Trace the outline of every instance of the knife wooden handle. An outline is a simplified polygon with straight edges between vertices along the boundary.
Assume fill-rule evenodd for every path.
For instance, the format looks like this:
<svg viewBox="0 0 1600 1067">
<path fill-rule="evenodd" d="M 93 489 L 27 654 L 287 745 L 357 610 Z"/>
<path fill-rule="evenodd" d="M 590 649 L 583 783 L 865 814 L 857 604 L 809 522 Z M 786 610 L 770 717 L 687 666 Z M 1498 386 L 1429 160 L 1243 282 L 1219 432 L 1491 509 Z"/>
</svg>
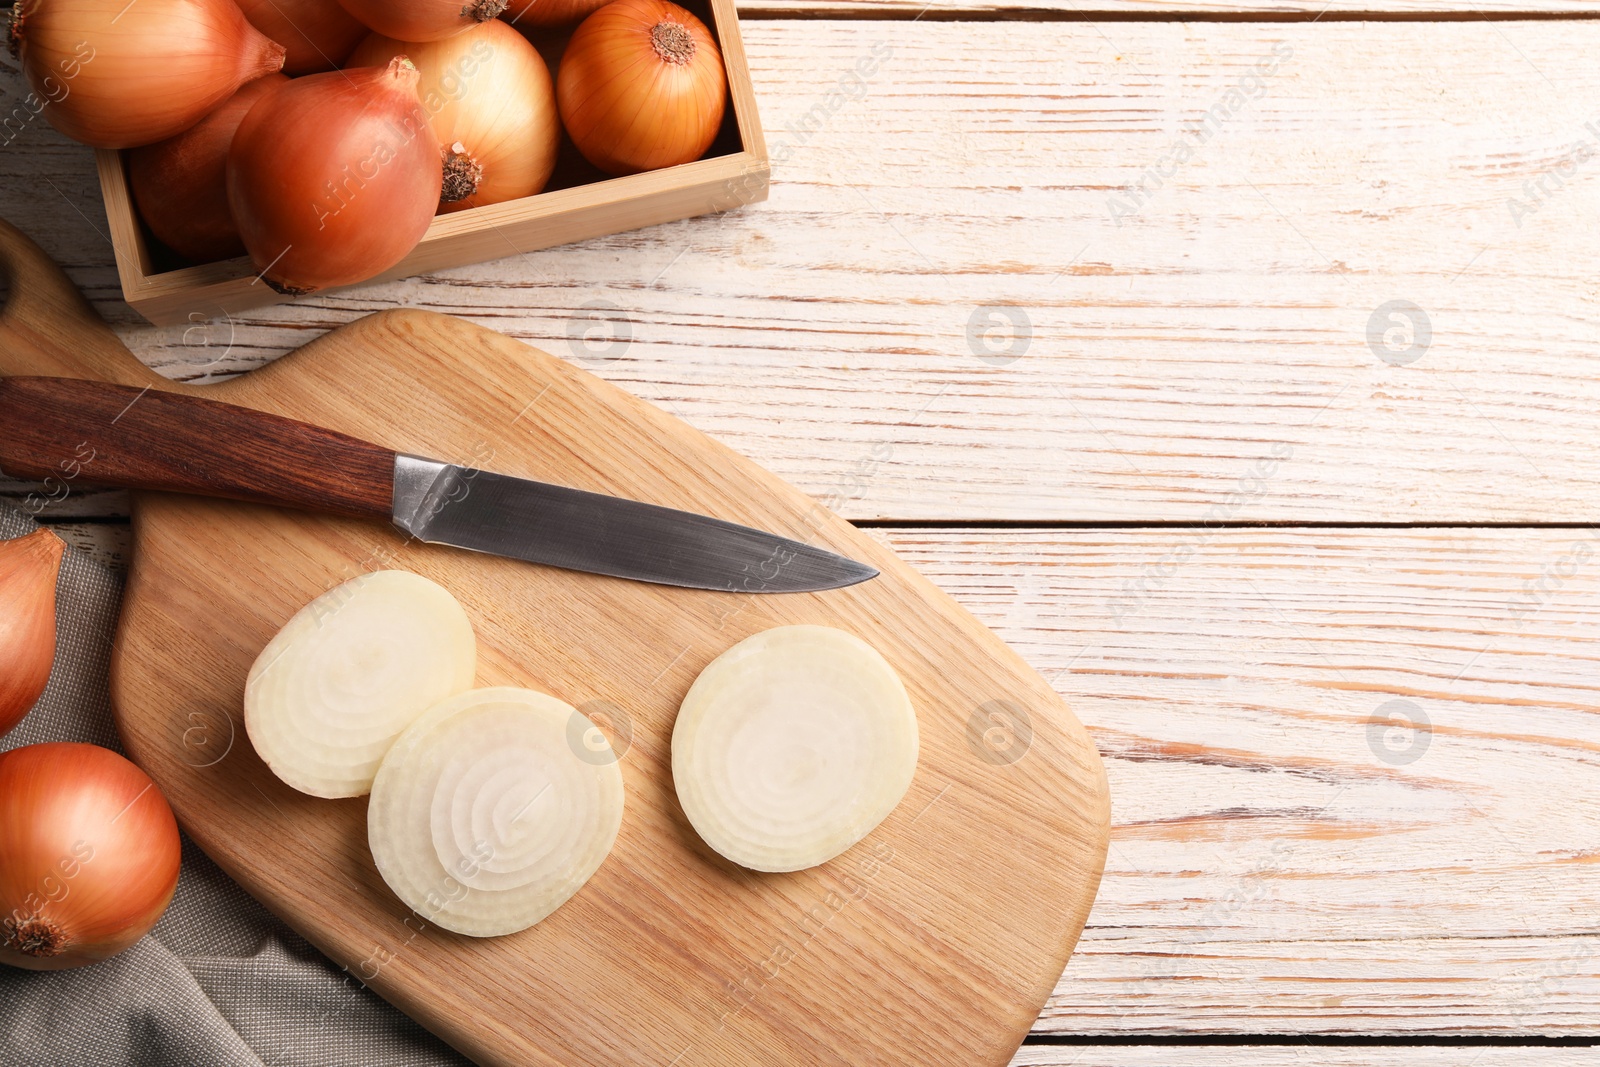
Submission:
<svg viewBox="0 0 1600 1067">
<path fill-rule="evenodd" d="M 358 518 L 389 520 L 392 514 L 393 476 L 396 453 L 353 437 L 286 418 L 192 396 L 68 378 L 14 377 L 0 379 L 0 469 L 10 476 L 72 480 L 124 488 L 177 492 L 287 507 Z"/>
</svg>

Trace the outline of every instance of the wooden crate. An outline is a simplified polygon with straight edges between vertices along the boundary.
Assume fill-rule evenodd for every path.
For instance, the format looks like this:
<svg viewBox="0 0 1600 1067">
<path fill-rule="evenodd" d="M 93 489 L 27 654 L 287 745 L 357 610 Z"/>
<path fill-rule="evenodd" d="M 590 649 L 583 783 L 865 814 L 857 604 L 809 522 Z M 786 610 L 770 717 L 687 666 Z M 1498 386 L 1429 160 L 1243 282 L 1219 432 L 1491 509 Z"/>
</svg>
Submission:
<svg viewBox="0 0 1600 1067">
<path fill-rule="evenodd" d="M 415 249 L 391 270 L 367 281 L 401 278 L 739 207 L 768 197 L 769 164 L 733 0 L 708 0 L 684 4 L 705 20 L 718 40 L 726 67 L 731 103 L 723 131 L 707 157 L 697 162 L 619 178 L 607 178 L 583 163 L 566 139 L 552 186 L 562 185 L 563 171 L 573 184 L 514 201 L 437 216 Z M 97 164 L 124 300 L 154 325 L 205 321 L 242 310 L 290 301 L 257 278 L 257 269 L 245 258 L 189 266 L 174 264 L 171 254 L 154 241 L 136 215 L 121 151 L 98 150 Z"/>
</svg>

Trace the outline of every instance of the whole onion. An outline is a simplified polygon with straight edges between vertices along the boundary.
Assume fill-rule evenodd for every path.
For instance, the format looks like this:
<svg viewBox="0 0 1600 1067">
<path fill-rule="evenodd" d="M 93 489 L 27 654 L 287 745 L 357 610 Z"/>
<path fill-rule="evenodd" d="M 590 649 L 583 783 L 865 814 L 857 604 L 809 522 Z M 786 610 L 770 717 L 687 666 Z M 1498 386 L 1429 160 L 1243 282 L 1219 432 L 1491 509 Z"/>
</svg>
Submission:
<svg viewBox="0 0 1600 1067">
<path fill-rule="evenodd" d="M 54 533 L 42 528 L 26 536 L 0 543 L 0 736 L 8 732 L 36 705 L 47 687 L 56 654 L 57 625 L 56 590 L 65 545 Z"/>
<path fill-rule="evenodd" d="M 181 856 L 178 828 L 166 800 L 144 772 L 111 750 L 88 744 L 49 742 L 0 754 L 0 963 L 31 970 L 61 970 L 103 960 L 132 945 L 154 925 L 171 900 L 178 879 Z"/>
<path fill-rule="evenodd" d="M 274 74 L 245 84 L 234 96 L 194 126 L 175 137 L 130 151 L 127 157 L 129 181 L 140 216 L 158 239 L 182 256 L 199 264 L 243 255 L 244 247 L 229 209 L 225 173 L 227 155 L 236 130 L 252 106 L 268 92 L 290 81 L 282 74 Z"/>
<path fill-rule="evenodd" d="M 188 129 L 233 94 L 241 84 L 282 68 L 285 49 L 252 27 L 232 0 L 18 0 L 13 16 L 10 44 L 37 96 L 48 103 L 43 112 L 52 125 L 67 136 L 96 148 L 127 148 L 163 140 Z"/>
<path fill-rule="evenodd" d="M 362 281 L 385 271 L 403 259 L 427 230 L 440 196 L 442 177 L 438 147 L 416 94 L 418 71 L 406 57 L 398 57 L 385 68 L 356 69 L 306 76 L 270 92 L 249 111 L 235 135 L 226 166 L 229 205 L 247 251 L 266 282 L 279 292 L 294 295 Z"/>
<path fill-rule="evenodd" d="M 335 0 L 237 0 L 250 24 L 287 49 L 283 72 L 295 76 L 337 69 L 360 40 L 368 33 L 368 29 L 354 18 Z"/>
<path fill-rule="evenodd" d="M 727 89 L 721 54 L 708 28 L 694 15 L 669 0 L 616 0 L 587 17 L 574 33 L 563 54 L 557 75 L 557 97 L 562 121 L 580 152 L 593 164 L 610 174 L 623 175 L 691 162 L 705 155 L 722 125 Z"/>
<path fill-rule="evenodd" d="M 553 170 L 561 141 L 551 76 L 538 51 L 521 35 L 500 20 L 492 20 L 465 32 L 437 42 L 404 43 L 374 34 L 361 43 L 350 57 L 349 66 L 380 66 L 405 53 L 420 70 L 418 92 L 442 151 L 444 167 L 443 212 L 477 207 L 533 195 L 543 189 Z"/>
</svg>

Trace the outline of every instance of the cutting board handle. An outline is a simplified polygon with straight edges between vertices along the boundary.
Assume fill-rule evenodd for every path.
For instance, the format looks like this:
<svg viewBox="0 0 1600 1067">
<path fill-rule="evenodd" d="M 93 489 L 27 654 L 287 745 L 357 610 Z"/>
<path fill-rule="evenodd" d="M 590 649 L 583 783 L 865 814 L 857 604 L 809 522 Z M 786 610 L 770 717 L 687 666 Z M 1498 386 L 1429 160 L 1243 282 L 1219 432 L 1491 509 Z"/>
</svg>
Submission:
<svg viewBox="0 0 1600 1067">
<path fill-rule="evenodd" d="M 0 312 L 0 377 L 27 375 L 86 378 L 142 387 L 170 384 L 142 364 L 99 317 L 70 280 L 38 245 L 4 219 L 0 219 L 0 276 L 9 291 Z"/>
</svg>

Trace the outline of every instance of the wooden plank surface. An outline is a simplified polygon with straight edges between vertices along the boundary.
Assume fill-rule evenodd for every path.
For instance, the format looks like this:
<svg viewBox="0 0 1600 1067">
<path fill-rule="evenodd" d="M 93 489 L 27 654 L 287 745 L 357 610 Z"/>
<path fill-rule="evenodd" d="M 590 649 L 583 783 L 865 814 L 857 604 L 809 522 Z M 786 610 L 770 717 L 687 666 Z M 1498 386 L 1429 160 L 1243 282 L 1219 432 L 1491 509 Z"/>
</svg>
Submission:
<svg viewBox="0 0 1600 1067">
<path fill-rule="evenodd" d="M 1541 1036 L 1600 1032 L 1600 813 L 1589 803 L 1600 751 L 1593 649 L 1600 646 L 1600 543 L 1586 530 L 1206 530 L 1156 532 L 884 530 L 874 532 L 1022 652 L 1086 722 L 1106 760 L 1113 796 L 1113 837 L 1104 884 L 1081 942 L 1035 1032 L 1042 1034 L 1239 1034 Z M 1472 1063 L 1592 1064 L 1593 1050 L 1298 1049 L 1265 1048 L 1263 1064 Z M 1025 1049 L 1017 1066 L 1237 1063 L 1240 1049 L 1118 1048 Z M 1391 711 L 1428 723 L 1425 731 L 1386 725 Z"/>
<path fill-rule="evenodd" d="M 186 329 L 140 329 L 120 310 L 90 156 L 34 124 L 0 155 L 0 215 L 18 219 L 67 265 L 141 355 L 170 375 L 240 371 L 368 310 L 402 304 L 458 313 L 572 358 L 681 415 L 818 497 L 834 493 L 850 518 L 1064 520 L 1584 521 L 1600 485 L 1600 453 L 1572 446 L 1595 436 L 1600 384 L 1592 365 L 1594 292 L 1572 269 L 1600 257 L 1600 168 L 1565 158 L 1587 140 L 1600 94 L 1600 23 L 1036 24 L 1020 35 L 1007 23 L 752 22 L 745 27 L 776 172 L 771 202 L 732 213 L 413 279 Z M 1203 116 L 1277 51 L 1293 53 L 1134 216 L 1111 220 L 1107 205 Z M 1411 365 L 1393 366 L 1374 353 L 1406 338 L 1406 319 L 1372 315 L 1392 300 L 1414 300 L 1429 316 L 1431 346 Z M 1014 363 L 985 362 L 967 329 L 1002 323 L 997 306 L 1026 317 L 1032 337 Z M 819 87 L 864 61 L 879 63 L 859 99 L 833 99 Z M 1539 180 L 1553 192 L 1517 225 L 1506 204 Z M 997 326 L 987 344 L 1021 346 Z"/>
<path fill-rule="evenodd" d="M 897 550 L 987 623 L 1047 677 L 1089 727 L 1107 763 L 1113 798 L 1113 836 L 1104 884 L 1078 949 L 1036 1030 L 1064 1034 L 1600 1034 L 1600 808 L 1589 802 L 1600 765 L 1600 711 L 1595 666 L 1600 640 L 1600 533 L 1563 530 L 1191 530 L 1151 531 L 879 531 Z"/>
<path fill-rule="evenodd" d="M 590 242 L 182 330 L 138 327 L 119 305 L 90 156 L 35 124 L 0 150 L 0 208 L 59 256 L 139 354 L 171 377 L 196 378 L 245 370 L 367 311 L 404 304 L 454 312 L 534 342 L 673 410 L 858 520 L 1588 522 L 1600 477 L 1594 450 L 1593 287 L 1600 191 L 1587 123 L 1600 124 L 1595 22 L 1341 22 L 1352 10 L 1441 11 L 1428 0 L 1331 5 L 1317 25 L 1093 21 L 951 24 L 930 21 L 955 11 L 1099 10 L 1157 15 L 1223 9 L 1197 0 L 936 6 L 914 24 L 899 0 L 873 0 L 851 14 L 896 14 L 902 22 L 746 21 L 763 122 L 776 151 L 772 202 L 724 217 Z M 1107 755 L 1117 820 L 1105 886 L 1080 948 L 1035 1032 L 1148 1037 L 1151 1045 L 1028 1046 L 1014 1067 L 1239 1064 L 1588 1065 L 1592 1048 L 1249 1046 L 1249 1035 L 1595 1035 L 1600 1028 L 1600 931 L 1592 871 L 1600 842 L 1594 810 L 1596 579 L 1583 530 L 891 530 L 878 532 L 1051 676 Z M 1282 42 L 1294 53 L 1119 227 L 1107 205 Z M 1021 359 L 985 364 L 968 342 L 968 316 L 996 305 L 1021 307 L 1033 333 Z M 1412 364 L 1384 362 L 1387 319 L 1369 341 L 1371 313 L 1398 298 L 1427 309 L 1432 342 Z M 118 497 L 79 492 L 46 514 L 59 520 L 124 514 Z M 110 557 L 123 549 L 126 527 L 91 522 L 66 529 Z M 838 102 L 821 89 L 878 47 L 879 69 Z M 1430 716 L 1429 731 L 1385 728 L 1378 712 L 1398 698 Z M 1474 12 L 1593 10 L 1588 2 L 1472 2 Z M 581 343 L 594 317 L 625 321 L 626 344 Z M 1227 4 L 1228 9 L 1317 13 L 1317 0 Z M 1222 1048 L 1160 1044 L 1193 1032 L 1239 1038 Z M 797 10 L 789 0 L 746 0 L 746 12 Z M 21 83 L 0 74 L 9 109 Z"/>
<path fill-rule="evenodd" d="M 1396 1063 L 1412 1067 L 1592 1067 L 1598 1056 L 1593 1048 L 1500 1047 L 1463 1045 L 1440 1047 L 1385 1045 L 1345 1048 L 1322 1045 L 1229 1045 L 1217 1047 L 1160 1045 L 1135 1046 L 1077 1045 L 1054 1047 L 1026 1046 L 1012 1062 L 1012 1067 L 1242 1067 L 1390 1067 Z"/>
<path fill-rule="evenodd" d="M 745 1067 L 892 1061 L 1003 1066 L 1036 1019 L 1082 931 L 1104 860 L 1110 808 L 1101 761 L 1083 728 L 1039 675 L 915 570 L 795 489 L 659 410 L 554 358 L 449 316 L 395 310 L 345 326 L 279 364 L 203 391 L 205 395 L 370 439 L 389 433 L 405 452 L 493 461 L 496 468 L 783 532 L 879 568 L 875 580 L 827 592 L 762 598 L 755 563 L 745 593 L 667 588 L 425 545 L 385 525 L 166 494 L 137 495 L 132 563 L 110 676 L 118 729 L 127 752 L 158 784 L 190 838 L 249 893 L 396 1006 L 485 1067 L 620 1063 Z M 356 574 L 392 566 L 436 580 L 459 599 L 476 628 L 479 685 L 531 687 L 581 707 L 604 699 L 630 727 L 619 767 L 629 804 L 614 850 L 584 888 L 536 928 L 497 938 L 454 937 L 390 892 L 367 850 L 366 803 L 317 801 L 281 783 L 244 740 L 243 684 L 263 646 L 304 605 Z M 671 726 L 692 679 L 738 641 L 777 625 L 832 624 L 867 639 L 897 671 L 918 714 L 919 758 L 906 800 L 852 851 L 807 871 L 758 878 L 710 853 L 684 820 L 669 774 Z M 64 374 L 114 381 L 145 370 L 130 354 L 49 346 L 43 322 L 12 321 L 0 343 L 0 375 L 24 374 L 55 358 Z M 989 758 L 978 724 L 993 704 L 1031 709 L 1027 763 Z M 0 257 L 17 264 L 24 295 L 54 272 L 1 230 Z M 197 759 L 175 707 L 238 742 Z M 157 401 L 130 387 L 134 416 Z M 117 444 L 92 437 L 108 464 Z M 527 842 L 491 837 L 490 846 L 525 847 Z"/>
</svg>

